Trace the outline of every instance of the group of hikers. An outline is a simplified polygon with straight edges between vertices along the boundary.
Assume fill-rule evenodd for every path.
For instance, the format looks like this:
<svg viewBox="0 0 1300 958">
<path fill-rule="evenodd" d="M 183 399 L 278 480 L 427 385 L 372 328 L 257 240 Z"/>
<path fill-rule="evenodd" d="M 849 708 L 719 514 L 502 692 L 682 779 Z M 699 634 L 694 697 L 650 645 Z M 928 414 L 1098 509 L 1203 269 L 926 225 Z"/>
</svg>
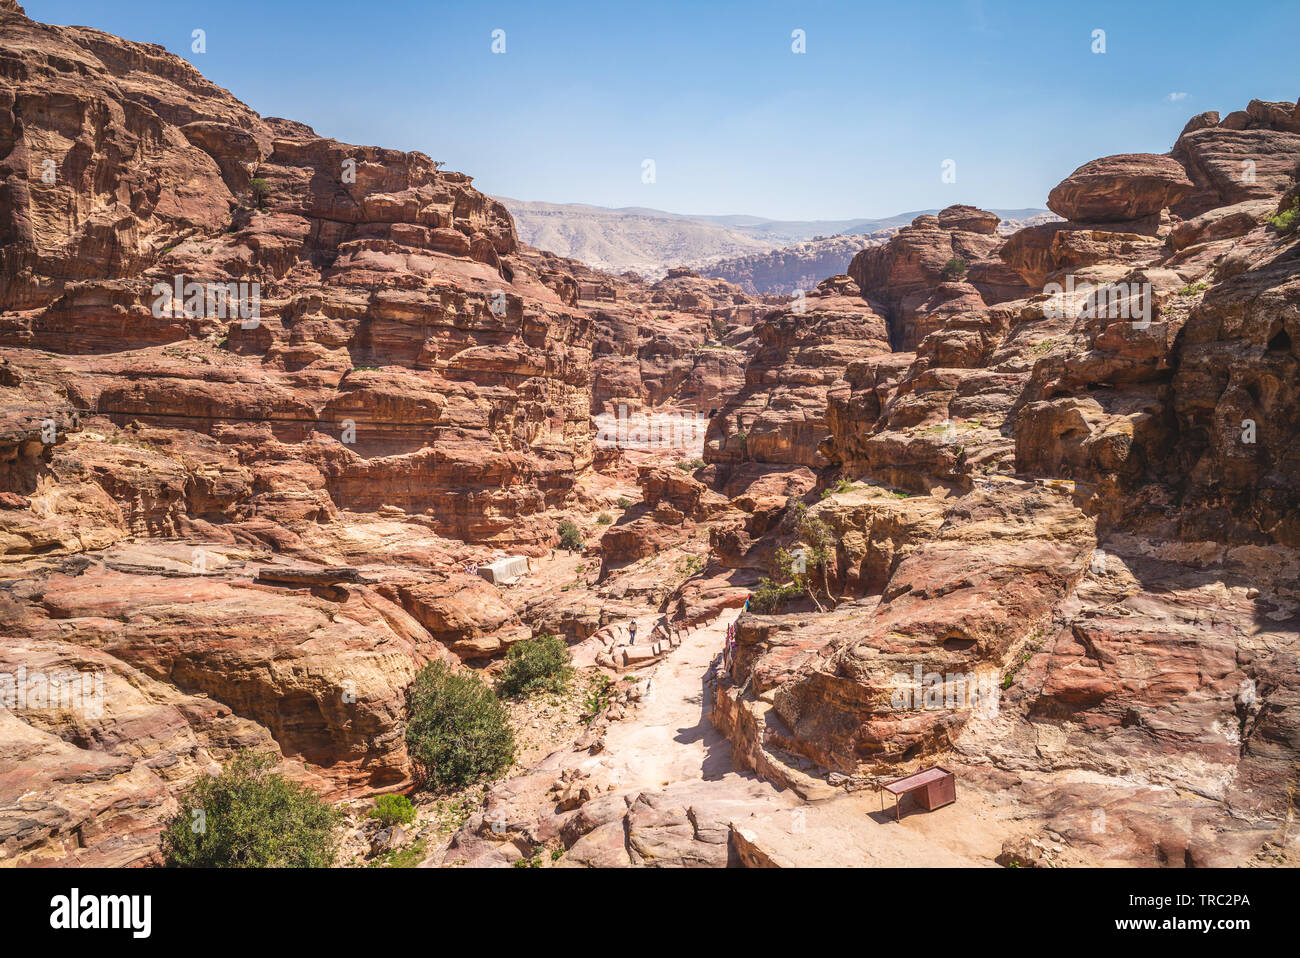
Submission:
<svg viewBox="0 0 1300 958">
<path fill-rule="evenodd" d="M 726 670 L 730 672 L 734 658 L 736 642 L 735 638 L 737 629 L 737 624 L 733 621 L 727 628 L 724 644 L 723 655 L 723 665 Z"/>
<path fill-rule="evenodd" d="M 727 627 L 722 655 L 722 662 L 725 670 L 730 673 L 734 660 L 736 645 L 736 637 L 738 629 L 738 620 L 735 620 Z M 752 595 L 747 595 L 742 612 L 748 612 Z"/>
</svg>

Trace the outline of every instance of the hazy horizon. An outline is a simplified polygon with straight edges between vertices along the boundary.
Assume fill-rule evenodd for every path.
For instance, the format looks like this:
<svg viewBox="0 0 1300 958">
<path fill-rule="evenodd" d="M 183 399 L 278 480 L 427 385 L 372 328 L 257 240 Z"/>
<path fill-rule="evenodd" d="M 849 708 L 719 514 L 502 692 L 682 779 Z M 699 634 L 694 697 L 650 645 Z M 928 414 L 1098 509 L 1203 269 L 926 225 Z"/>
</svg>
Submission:
<svg viewBox="0 0 1300 958">
<path fill-rule="evenodd" d="M 940 210 L 944 208 L 935 206 L 875 215 L 843 215 L 829 218 L 817 217 L 771 217 L 747 211 L 709 212 L 683 212 L 642 205 L 631 205 L 612 207 L 589 203 L 582 200 L 560 200 L 516 197 L 497 193 L 489 193 L 493 198 L 506 203 L 535 203 L 559 206 L 582 207 L 631 215 L 641 211 L 666 214 L 676 217 L 706 220 L 721 220 L 729 218 L 746 217 L 762 222 L 798 223 L 824 223 L 829 225 L 861 221 L 886 220 Z M 998 207 L 989 210 L 998 213 L 1034 213 L 1049 212 L 1045 204 L 1037 206 L 1008 208 Z"/>
</svg>

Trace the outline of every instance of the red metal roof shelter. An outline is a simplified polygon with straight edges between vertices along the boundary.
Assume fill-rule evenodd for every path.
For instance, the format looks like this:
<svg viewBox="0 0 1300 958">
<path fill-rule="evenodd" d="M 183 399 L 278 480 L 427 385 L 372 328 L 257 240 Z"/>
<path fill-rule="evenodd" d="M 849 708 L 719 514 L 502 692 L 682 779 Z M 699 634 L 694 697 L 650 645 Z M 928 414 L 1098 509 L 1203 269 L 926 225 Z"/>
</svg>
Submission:
<svg viewBox="0 0 1300 958">
<path fill-rule="evenodd" d="M 885 790 L 896 796 L 896 821 L 901 821 L 899 805 L 904 794 L 913 793 L 917 803 L 927 810 L 933 810 L 955 802 L 955 774 L 940 766 L 933 766 L 895 780 L 883 783 L 881 797 L 884 812 L 883 795 Z"/>
</svg>

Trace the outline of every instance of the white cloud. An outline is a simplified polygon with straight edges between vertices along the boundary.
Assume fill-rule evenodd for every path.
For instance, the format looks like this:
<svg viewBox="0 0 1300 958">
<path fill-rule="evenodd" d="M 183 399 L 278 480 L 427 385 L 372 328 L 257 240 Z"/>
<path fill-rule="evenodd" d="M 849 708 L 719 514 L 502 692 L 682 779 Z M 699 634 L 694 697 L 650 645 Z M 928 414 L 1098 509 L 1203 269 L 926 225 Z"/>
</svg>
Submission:
<svg viewBox="0 0 1300 958">
<path fill-rule="evenodd" d="M 1187 98 L 1189 94 L 1185 92 L 1173 92 L 1167 95 L 1167 99 L 1171 102 L 1175 102 L 1183 100 Z"/>
</svg>

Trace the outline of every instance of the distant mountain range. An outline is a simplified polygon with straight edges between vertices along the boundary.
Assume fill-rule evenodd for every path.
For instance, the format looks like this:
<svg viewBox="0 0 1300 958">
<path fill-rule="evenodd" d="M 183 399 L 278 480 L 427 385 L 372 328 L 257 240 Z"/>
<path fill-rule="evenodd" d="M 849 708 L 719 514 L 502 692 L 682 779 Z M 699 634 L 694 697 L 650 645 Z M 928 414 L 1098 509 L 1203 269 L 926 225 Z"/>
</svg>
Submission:
<svg viewBox="0 0 1300 958">
<path fill-rule="evenodd" d="M 561 204 L 497 197 L 513 215 L 520 239 L 530 245 L 615 273 L 631 270 L 656 280 L 672 266 L 689 265 L 699 269 L 715 262 L 768 253 L 809 241 L 837 237 L 837 242 L 829 244 L 837 261 L 845 244 L 842 237 L 872 234 L 909 224 L 916 216 L 938 210 L 917 210 L 883 218 L 787 221 L 741 214 L 693 216 L 640 207 L 608 208 L 584 204 Z M 1005 220 L 1025 220 L 1046 212 L 1040 209 L 994 210 Z M 807 263 L 807 268 L 815 273 L 821 266 Z M 796 252 L 786 259 L 798 260 L 803 257 Z"/>
<path fill-rule="evenodd" d="M 823 279 L 846 272 L 854 255 L 863 249 L 885 243 L 897 232 L 900 226 L 889 226 L 864 234 L 847 234 L 817 237 L 775 249 L 729 257 L 691 265 L 704 276 L 723 278 L 736 284 L 752 294 L 787 295 L 798 289 L 810 290 Z M 1025 227 L 1062 219 L 1049 211 L 1005 210 L 996 212 L 1002 217 L 997 231 L 1005 236 Z M 910 223 L 911 213 L 896 217 Z M 1012 213 L 1032 215 L 1007 218 Z"/>
</svg>

